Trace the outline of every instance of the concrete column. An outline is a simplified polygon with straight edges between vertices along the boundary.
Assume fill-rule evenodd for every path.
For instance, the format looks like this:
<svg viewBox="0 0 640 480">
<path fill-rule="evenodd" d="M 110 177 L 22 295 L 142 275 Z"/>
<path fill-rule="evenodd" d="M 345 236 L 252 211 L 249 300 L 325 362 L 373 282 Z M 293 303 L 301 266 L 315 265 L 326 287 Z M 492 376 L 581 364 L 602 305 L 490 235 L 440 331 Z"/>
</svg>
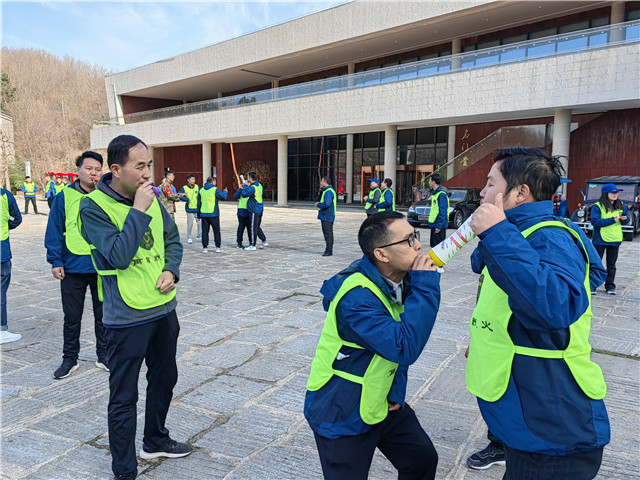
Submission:
<svg viewBox="0 0 640 480">
<path fill-rule="evenodd" d="M 202 141 L 202 170 L 203 174 L 202 185 L 206 182 L 207 177 L 211 176 L 212 146 L 211 142 L 207 141 Z"/>
<path fill-rule="evenodd" d="M 150 181 L 155 185 L 156 185 L 155 180 L 155 174 L 154 170 L 155 170 L 154 166 L 155 162 L 154 155 L 154 148 L 153 146 L 147 145 L 147 147 L 152 159 L 154 159 L 154 161 L 152 164 L 150 171 L 151 175 L 150 177 Z"/>
<path fill-rule="evenodd" d="M 346 137 L 346 170 L 345 174 L 346 178 L 345 186 L 346 198 L 346 203 L 351 204 L 353 200 L 353 180 L 354 158 L 354 151 L 353 147 L 354 143 L 354 138 L 353 134 L 348 134 Z"/>
<path fill-rule="evenodd" d="M 456 54 L 461 53 L 461 40 L 459 39 L 454 39 L 451 43 L 451 49 L 452 55 Z M 454 57 L 452 60 L 452 64 L 451 66 L 452 70 L 459 69 L 461 66 L 461 58 L 459 57 Z"/>
<path fill-rule="evenodd" d="M 277 138 L 277 206 L 282 207 L 287 207 L 288 193 L 288 137 L 285 135 L 279 135 Z"/>
<path fill-rule="evenodd" d="M 351 75 L 355 73 L 355 63 L 350 63 L 347 65 L 348 71 L 347 70 L 348 75 Z M 354 80 L 353 78 L 349 78 L 348 81 L 348 86 L 351 87 L 354 85 Z"/>
<path fill-rule="evenodd" d="M 448 126 L 448 139 L 447 162 L 451 161 L 455 156 L 456 127 L 457 126 Z M 455 176 L 455 167 L 454 163 L 447 166 L 446 176 L 447 176 L 446 180 L 449 180 Z"/>
<path fill-rule="evenodd" d="M 625 20 L 625 2 L 620 1 L 616 1 L 611 3 L 611 9 L 610 24 L 612 25 L 624 22 Z M 624 34 L 623 30 L 619 29 L 612 29 L 610 35 L 610 42 L 616 42 L 624 40 Z"/>
<path fill-rule="evenodd" d="M 121 98 L 117 95 L 116 87 L 114 83 L 112 86 L 113 88 L 113 92 L 115 104 L 115 109 L 117 121 L 119 125 L 123 125 L 125 124 L 122 104 Z"/>
<path fill-rule="evenodd" d="M 397 187 L 396 176 L 397 148 L 397 126 L 393 125 L 387 125 L 385 128 L 385 140 L 384 163 L 384 177 L 389 178 L 393 181 L 393 185 Z"/>
<path fill-rule="evenodd" d="M 564 156 L 561 160 L 562 165 L 565 170 L 565 176 L 568 176 L 569 169 L 568 158 L 570 147 L 570 138 L 571 120 L 572 114 L 571 110 L 564 109 L 554 111 L 554 125 L 553 132 L 552 155 L 555 156 L 557 155 Z M 566 189 L 563 194 L 562 199 L 566 200 Z"/>
</svg>

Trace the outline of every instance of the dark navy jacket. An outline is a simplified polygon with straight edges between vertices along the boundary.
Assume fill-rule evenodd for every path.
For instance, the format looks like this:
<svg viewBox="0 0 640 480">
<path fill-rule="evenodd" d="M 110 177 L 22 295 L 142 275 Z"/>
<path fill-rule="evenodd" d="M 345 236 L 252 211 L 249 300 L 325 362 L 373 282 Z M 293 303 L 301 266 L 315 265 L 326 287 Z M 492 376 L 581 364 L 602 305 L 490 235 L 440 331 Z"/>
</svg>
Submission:
<svg viewBox="0 0 640 480">
<path fill-rule="evenodd" d="M 153 218 L 146 213 L 131 208 L 121 231 L 112 223 L 108 215 L 90 198 L 85 198 L 81 201 L 80 214 L 82 224 L 81 235 L 91 244 L 95 245 L 94 256 L 98 269 L 102 270 L 125 269 L 129 266 L 138 249 Z M 103 309 L 103 324 L 110 328 L 128 327 L 147 323 L 163 317 L 175 310 L 177 303 L 176 297 L 166 304 L 144 310 L 140 310 L 129 307 L 122 298 L 118 290 L 116 276 L 102 276 L 104 298 Z M 179 267 L 182 260 L 183 250 L 177 226 L 164 207 L 160 204 L 164 229 L 163 236 L 165 251 L 165 263 L 164 270 L 172 272 L 176 278 L 176 284 L 179 279 Z M 97 188 L 119 202 L 129 206 L 133 206 L 133 200 L 122 196 L 110 188 L 112 173 L 107 173 L 100 178 Z"/>
<path fill-rule="evenodd" d="M 321 192 L 325 192 L 323 204 L 318 202 L 318 207 L 319 209 L 317 218 L 322 221 L 335 222 L 335 215 L 333 205 L 334 194 L 332 191 L 327 191 L 329 188 L 333 188 L 330 186 L 324 187 Z"/>
<path fill-rule="evenodd" d="M 22 217 L 15 198 L 11 192 L 3 188 L 0 191 L 1 195 L 5 195 L 7 196 L 9 215 L 8 227 L 10 231 L 20 225 L 22 221 Z M 3 262 L 9 261 L 12 257 L 10 245 L 10 239 L 9 236 L 6 240 L 2 240 L 0 244 L 0 262 L 5 263 Z"/>
<path fill-rule="evenodd" d="M 247 208 L 241 208 L 238 206 L 237 212 L 237 216 L 240 217 L 249 217 L 250 215 Z M 236 190 L 234 194 L 234 199 L 239 200 L 242 196 L 242 189 L 238 190 Z"/>
<path fill-rule="evenodd" d="M 565 349 L 569 339 L 569 326 L 579 318 L 589 305 L 590 293 L 583 287 L 587 263 L 573 236 L 559 228 L 542 228 L 525 239 L 520 232 L 543 221 L 555 219 L 551 200 L 524 204 L 505 212 L 507 219 L 488 229 L 479 236 L 481 240 L 471 259 L 473 271 L 479 274 L 485 264 L 494 282 L 509 296 L 509 306 L 513 313 L 509 324 L 508 331 L 514 343 L 521 346 L 546 349 Z M 560 456 L 593 450 L 608 444 L 610 437 L 609 421 L 603 401 L 589 399 L 578 386 L 565 362 L 557 360 L 515 355 L 508 387 L 503 397 L 493 403 L 478 399 L 480 410 L 490 430 L 507 445 L 517 450 Z M 606 273 L 593 246 L 581 235 L 590 262 L 591 282 L 601 284 Z M 571 224 L 573 230 L 580 231 L 578 227 Z"/>
<path fill-rule="evenodd" d="M 439 210 L 438 215 L 434 222 L 428 224 L 429 228 L 434 229 L 447 230 L 449 222 L 448 201 L 448 196 L 445 189 L 441 185 L 435 190 L 431 191 L 432 195 L 436 194 L 437 192 L 441 191 L 445 192 L 444 195 L 439 195 L 438 200 L 438 204 Z"/>
<path fill-rule="evenodd" d="M 189 199 L 186 197 L 180 197 L 180 201 L 186 202 L 185 205 L 185 211 L 188 213 L 197 213 L 197 205 L 196 208 L 189 208 Z M 193 189 L 198 185 L 194 185 L 194 187 L 190 187 L 189 185 L 184 185 L 178 193 L 179 194 L 186 193 L 184 188 L 188 188 Z"/>
<path fill-rule="evenodd" d="M 264 203 L 258 203 L 255 198 L 255 185 L 260 185 L 259 182 L 255 182 L 251 185 L 244 185 L 241 192 L 242 197 L 249 197 L 248 206 L 247 204 L 249 213 L 263 213 L 264 207 Z M 264 189 L 263 194 L 264 196 Z"/>
<path fill-rule="evenodd" d="M 208 217 L 216 217 L 220 216 L 219 209 L 220 200 L 226 200 L 228 196 L 228 193 L 217 188 L 215 196 L 217 198 L 215 206 L 214 211 L 210 213 L 201 213 L 201 202 L 200 191 L 197 198 L 197 218 Z M 214 185 L 206 182 L 202 189 L 208 190 L 214 187 Z"/>
<path fill-rule="evenodd" d="M 68 184 L 59 194 L 54 197 L 51 208 L 46 229 L 44 245 L 47 250 L 47 262 L 51 264 L 52 268 L 64 267 L 66 273 L 86 274 L 87 273 L 96 273 L 90 255 L 74 255 L 67 248 L 64 233 L 66 229 L 65 223 L 66 221 L 65 196 L 67 188 L 72 188 L 81 193 L 86 194 L 80 185 L 79 180 L 77 180 L 72 183 Z"/>
<path fill-rule="evenodd" d="M 399 365 L 387 400 L 404 405 L 406 391 L 408 366 L 418 359 L 427 342 L 434 324 L 440 301 L 440 274 L 432 271 L 412 271 L 407 274 L 403 282 L 403 297 L 405 309 L 401 322 L 396 322 L 373 292 L 365 288 L 356 288 L 345 294 L 336 310 L 338 332 L 343 340 L 356 343 L 365 349 L 343 347 L 341 352 L 349 357 L 334 362 L 334 368 L 358 375 L 363 375 L 375 353 Z M 358 435 L 366 432 L 372 427 L 363 422 L 359 414 L 361 386 L 334 375 L 321 389 L 315 392 L 307 391 L 304 409 L 304 413 L 313 431 L 324 437 L 333 438 Z M 325 312 L 345 279 L 352 273 L 360 272 L 370 279 L 395 303 L 396 298 L 387 282 L 367 258 L 363 257 L 324 283 L 321 292 L 324 297 L 323 304 Z"/>
<path fill-rule="evenodd" d="M 601 218 L 601 212 L 600 208 L 596 203 L 591 210 L 591 222 L 594 227 L 592 241 L 594 245 L 619 246 L 622 242 L 606 242 L 602 239 L 600 229 L 604 227 L 614 224 L 615 222 L 614 218 L 607 218 L 605 219 Z M 629 224 L 629 213 L 626 206 L 623 203 L 623 212 L 622 216 L 627 216 L 627 220 L 619 222 L 623 225 Z"/>
</svg>

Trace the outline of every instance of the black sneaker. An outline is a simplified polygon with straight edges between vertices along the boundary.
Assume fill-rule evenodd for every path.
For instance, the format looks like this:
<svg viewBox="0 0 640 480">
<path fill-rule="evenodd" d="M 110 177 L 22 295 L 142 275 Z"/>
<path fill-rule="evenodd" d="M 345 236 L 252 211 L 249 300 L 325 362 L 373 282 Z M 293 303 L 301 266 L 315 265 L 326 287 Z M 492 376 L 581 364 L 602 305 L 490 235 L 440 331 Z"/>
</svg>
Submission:
<svg viewBox="0 0 640 480">
<path fill-rule="evenodd" d="M 142 459 L 149 460 L 161 457 L 174 458 L 184 457 L 188 455 L 192 452 L 192 447 L 185 443 L 177 442 L 171 439 L 169 440 L 163 449 L 151 452 L 146 451 L 144 445 L 140 452 L 140 456 Z"/>
<path fill-rule="evenodd" d="M 243 249 L 243 251 L 245 247 L 241 244 L 237 244 L 236 247 L 238 249 Z"/>
<path fill-rule="evenodd" d="M 73 372 L 79 368 L 79 365 L 77 361 L 73 363 L 63 361 L 62 365 L 55 371 L 53 375 L 54 379 L 62 379 L 67 377 Z"/>
<path fill-rule="evenodd" d="M 497 447 L 495 443 L 490 443 L 486 448 L 474 454 L 467 458 L 466 463 L 469 468 L 477 470 L 482 470 L 487 469 L 494 465 L 505 465 L 505 452 L 501 445 Z"/>
<path fill-rule="evenodd" d="M 136 476 L 135 474 L 130 474 L 132 475 L 115 475 L 113 478 L 113 480 L 135 480 Z"/>
</svg>

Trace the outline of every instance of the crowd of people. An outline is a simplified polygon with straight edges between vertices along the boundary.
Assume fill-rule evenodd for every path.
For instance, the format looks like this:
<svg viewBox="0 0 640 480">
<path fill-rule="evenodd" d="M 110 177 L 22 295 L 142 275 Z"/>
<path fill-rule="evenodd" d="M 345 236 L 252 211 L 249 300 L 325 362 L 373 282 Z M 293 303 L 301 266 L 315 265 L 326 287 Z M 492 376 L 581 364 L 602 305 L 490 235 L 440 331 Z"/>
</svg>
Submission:
<svg viewBox="0 0 640 480">
<path fill-rule="evenodd" d="M 479 275 L 477 303 L 469 322 L 470 342 L 467 352 L 466 387 L 475 397 L 488 429 L 489 446 L 467 458 L 468 467 L 479 470 L 506 463 L 505 479 L 590 479 L 596 476 L 611 432 L 603 399 L 607 389 L 599 366 L 590 360 L 591 296 L 604 281 L 608 294 L 615 294 L 615 261 L 628 213 L 617 197 L 620 190 L 613 184 L 602 186 L 602 197 L 591 212 L 595 230 L 593 245 L 576 225 L 554 216 L 551 198 L 560 185 L 561 162 L 537 149 L 516 147 L 499 150 L 480 195 L 482 200 L 469 225 L 480 240 L 471 257 L 471 269 Z M 123 134 L 110 142 L 107 152 L 108 173 L 102 175 L 103 157 L 89 150 L 76 158 L 77 180 L 63 188 L 48 178 L 45 189 L 53 194 L 44 243 L 53 277 L 59 280 L 64 317 L 62 363 L 52 376 L 64 380 L 78 367 L 80 329 L 87 286 L 92 296 L 96 342 L 96 367 L 109 373 L 108 431 L 114 479 L 131 480 L 137 476 L 136 425 L 139 374 L 143 360 L 148 368 L 144 431 L 140 458 L 181 457 L 191 454 L 192 446 L 173 439 L 164 425 L 178 375 L 176 352 L 179 330 L 176 291 L 184 249 L 174 217 L 177 202 L 185 202 L 187 244 L 193 243 L 193 222 L 204 253 L 208 251 L 211 228 L 217 253 L 221 253 L 220 202 L 228 199 L 228 188 L 219 189 L 216 177 L 208 177 L 201 188 L 192 174 L 177 192 L 174 173 L 168 170 L 158 190 L 151 181 L 152 156 L 143 140 Z M 366 479 L 376 447 L 391 461 L 402 479 L 435 479 L 438 461 L 437 450 L 405 398 L 409 366 L 417 361 L 427 344 L 440 308 L 440 273 L 431 258 L 423 252 L 419 234 L 396 209 L 391 179 L 372 179 L 357 240 L 364 256 L 324 282 L 321 291 L 326 318 L 310 370 L 303 412 L 313 432 L 325 479 Z M 251 172 L 233 197 L 238 201 L 237 249 L 252 250 L 269 246 L 261 226 L 264 190 L 255 172 Z M 20 340 L 20 335 L 8 332 L 6 300 L 11 274 L 9 231 L 22 223 L 21 213 L 12 194 L 2 188 L 2 343 Z M 333 232 L 338 199 L 329 177 L 321 178 L 321 198 L 316 204 L 326 246 L 322 256 L 333 255 Z M 432 246 L 446 237 L 449 203 L 438 174 L 430 178 L 432 193 L 430 223 Z M 28 177 L 23 185 L 26 211 L 37 189 Z M 606 251 L 607 270 L 600 260 Z"/>
</svg>

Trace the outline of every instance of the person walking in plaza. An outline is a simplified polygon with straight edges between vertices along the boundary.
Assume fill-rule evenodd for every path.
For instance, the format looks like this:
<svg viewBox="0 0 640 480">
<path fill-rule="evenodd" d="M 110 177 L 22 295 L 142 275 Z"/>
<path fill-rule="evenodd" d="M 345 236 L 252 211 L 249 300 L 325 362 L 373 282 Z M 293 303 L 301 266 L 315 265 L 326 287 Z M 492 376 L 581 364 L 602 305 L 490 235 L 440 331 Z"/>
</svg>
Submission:
<svg viewBox="0 0 640 480">
<path fill-rule="evenodd" d="M 238 202 L 237 213 L 238 225 L 236 239 L 237 244 L 236 249 L 244 249 L 243 240 L 245 229 L 247 233 L 248 243 L 251 244 L 251 227 L 250 223 L 251 219 L 251 215 L 248 211 L 248 205 L 249 197 L 242 197 L 242 187 L 234 192 L 234 197 Z"/>
<path fill-rule="evenodd" d="M 430 257 L 422 252 L 418 233 L 399 212 L 389 211 L 369 216 L 359 228 L 358 240 L 364 256 L 324 283 L 320 293 L 324 296 L 323 305 L 327 315 L 310 370 L 304 407 L 304 415 L 313 431 L 325 479 L 366 479 L 376 447 L 385 455 L 398 471 L 398 479 L 435 479 L 438 455 L 430 439 L 421 426 L 413 410 L 405 401 L 408 367 L 418 359 L 430 336 L 440 304 L 440 278 Z"/>
<path fill-rule="evenodd" d="M 389 178 L 385 178 L 381 184 L 381 195 L 379 203 L 374 206 L 377 212 L 383 212 L 388 210 L 395 211 L 395 195 L 393 189 L 391 188 L 393 181 Z"/>
<path fill-rule="evenodd" d="M 135 445 L 139 373 L 143 360 L 147 367 L 147 382 L 144 433 L 140 457 L 146 460 L 162 457 L 176 458 L 190 454 L 192 449 L 189 445 L 173 440 L 164 425 L 178 376 L 176 357 L 177 340 L 180 328 L 176 312 L 175 285 L 178 281 L 183 249 L 176 224 L 156 198 L 150 181 L 152 158 L 145 143 L 132 135 L 121 135 L 110 141 L 107 151 L 110 172 L 102 176 L 96 189 L 81 202 L 80 212 L 82 235 L 91 246 L 96 269 L 101 278 L 104 296 L 103 319 L 109 355 L 110 376 L 109 381 L 108 430 L 114 480 L 133 480 L 138 472 Z"/>
<path fill-rule="evenodd" d="M 477 303 L 470 322 L 471 337 L 466 368 L 466 387 L 477 398 L 481 413 L 491 433 L 504 444 L 507 480 L 548 479 L 578 480 L 595 478 L 601 464 L 603 448 L 610 440 L 610 428 L 604 401 L 606 387 L 600 367 L 591 361 L 588 341 L 591 315 L 590 296 L 590 269 L 604 271 L 596 252 L 577 231 L 578 227 L 553 215 L 552 196 L 559 186 L 562 167 L 559 159 L 533 148 L 515 147 L 500 150 L 487 177 L 487 184 L 481 192 L 482 202 L 474 214 L 470 226 L 481 239 L 471 258 L 472 271 L 481 274 Z"/>
<path fill-rule="evenodd" d="M 440 175 L 436 173 L 431 176 L 429 182 L 431 190 L 431 206 L 428 221 L 428 225 L 431 230 L 430 241 L 430 245 L 432 248 L 441 242 L 446 238 L 446 231 L 449 221 L 449 198 L 445 190 L 441 185 L 441 179 Z"/>
<path fill-rule="evenodd" d="M 370 190 L 364 206 L 365 211 L 368 216 L 372 214 L 377 213 L 376 206 L 380 200 L 381 196 L 381 191 L 379 187 L 380 181 L 376 178 L 370 178 Z"/>
<path fill-rule="evenodd" d="M 54 379 L 62 379 L 67 377 L 79 367 L 78 358 L 80 347 L 81 322 L 84 309 L 86 290 L 90 289 L 93 310 L 97 360 L 95 366 L 109 372 L 105 335 L 102 320 L 103 315 L 102 304 L 98 297 L 98 279 L 90 254 L 90 246 L 81 236 L 78 220 L 80 202 L 86 195 L 95 190 L 94 178 L 101 175 L 103 163 L 102 155 L 92 151 L 86 151 L 76 159 L 78 178 L 55 196 L 48 220 L 44 242 L 47 253 L 47 261 L 51 264 L 53 277 L 60 281 L 61 298 L 64 315 L 63 334 L 63 356 L 62 364 L 53 374 Z"/>
<path fill-rule="evenodd" d="M 62 177 L 57 175 L 54 187 L 55 191 L 55 195 L 59 194 L 65 187 L 66 184 L 64 182 L 63 184 Z"/>
<path fill-rule="evenodd" d="M 11 192 L 2 188 L 0 191 L 0 269 L 1 285 L 0 314 L 1 318 L 0 327 L 0 344 L 10 343 L 20 340 L 22 336 L 16 333 L 11 333 L 8 329 L 7 294 L 11 279 L 11 270 L 12 266 L 11 262 L 12 256 L 9 235 L 9 231 L 19 226 L 22 221 L 22 216 L 14 196 Z"/>
<path fill-rule="evenodd" d="M 165 208 L 173 220 L 175 221 L 175 203 L 181 200 L 180 195 L 175 192 L 175 187 L 173 186 L 173 182 L 175 178 L 175 175 L 172 171 L 168 170 L 165 175 L 164 180 L 162 183 L 160 188 L 161 192 L 160 199 L 162 204 Z"/>
<path fill-rule="evenodd" d="M 214 236 L 214 241 L 216 248 L 216 253 L 222 253 L 221 243 L 220 220 L 219 200 L 226 200 L 228 196 L 228 189 L 226 188 L 221 192 L 217 187 L 217 179 L 214 177 L 208 177 L 203 188 L 199 190 L 197 200 L 197 217 L 202 221 L 202 239 L 203 253 L 207 253 L 209 242 L 209 229 L 212 228 Z"/>
<path fill-rule="evenodd" d="M 32 203 L 33 207 L 34 213 L 37 214 L 36 193 L 38 190 L 37 184 L 33 183 L 30 176 L 26 176 L 24 182 L 21 187 L 22 192 L 24 192 L 25 215 L 28 214 L 29 203 Z"/>
<path fill-rule="evenodd" d="M 627 208 L 619 198 L 619 192 L 624 191 L 612 183 L 601 186 L 601 199 L 591 208 L 591 223 L 594 228 L 592 242 L 602 260 L 606 251 L 606 266 L 607 274 L 605 284 L 605 289 L 608 295 L 616 295 L 615 276 L 619 247 L 623 239 L 622 225 L 627 225 L 629 221 L 629 214 Z M 596 295 L 596 290 L 592 289 L 592 294 Z"/>
<path fill-rule="evenodd" d="M 193 243 L 192 231 L 194 220 L 197 225 L 197 234 L 196 239 L 197 241 L 201 240 L 201 235 L 202 227 L 200 219 L 197 216 L 197 207 L 199 187 L 196 183 L 196 178 L 194 174 L 189 174 L 187 177 L 187 182 L 178 193 L 182 201 L 186 202 L 185 209 L 187 216 L 187 243 L 189 244 Z"/>
<path fill-rule="evenodd" d="M 331 181 L 330 177 L 326 176 L 321 178 L 320 185 L 322 192 L 320 200 L 314 204 L 318 209 L 318 218 L 321 222 L 322 230 L 325 242 L 325 250 L 321 256 L 332 256 L 334 240 L 333 229 L 337 208 L 337 196 L 335 191 L 331 185 Z"/>
<path fill-rule="evenodd" d="M 48 174 L 46 175 L 44 180 L 45 196 L 50 210 L 52 205 L 53 199 L 57 193 L 55 189 L 55 183 Z"/>
<path fill-rule="evenodd" d="M 241 194 L 243 198 L 248 198 L 247 209 L 251 217 L 250 222 L 250 244 L 244 250 L 255 251 L 256 247 L 257 238 L 260 238 L 261 242 L 260 249 L 268 247 L 268 243 L 265 235 L 261 228 L 261 223 L 264 209 L 263 200 L 263 187 L 258 181 L 256 172 L 252 171 L 248 173 L 248 178 L 243 187 Z"/>
</svg>

